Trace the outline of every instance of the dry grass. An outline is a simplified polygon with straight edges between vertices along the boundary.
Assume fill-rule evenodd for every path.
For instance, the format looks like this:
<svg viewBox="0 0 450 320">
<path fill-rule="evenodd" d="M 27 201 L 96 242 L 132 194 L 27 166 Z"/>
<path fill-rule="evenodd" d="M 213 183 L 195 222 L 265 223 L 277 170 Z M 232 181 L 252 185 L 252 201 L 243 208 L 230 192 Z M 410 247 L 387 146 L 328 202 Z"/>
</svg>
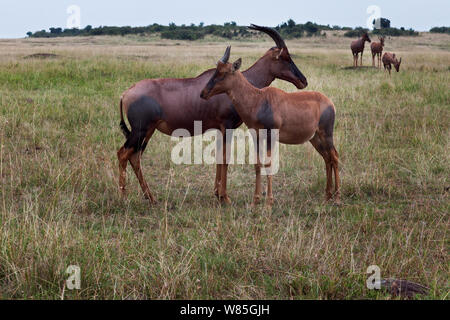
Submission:
<svg viewBox="0 0 450 320">
<path fill-rule="evenodd" d="M 343 206 L 337 207 L 323 203 L 325 182 L 324 164 L 311 146 L 281 146 L 281 170 L 274 180 L 276 204 L 272 212 L 261 209 L 249 211 L 255 171 L 249 166 L 230 166 L 229 191 L 234 205 L 221 209 L 213 196 L 214 166 L 175 166 L 170 159 L 171 138 L 158 133 L 152 138 L 143 160 L 144 173 L 161 204 L 152 208 L 144 201 L 134 175 L 128 171 L 130 196 L 124 202 L 118 196 L 116 151 L 124 141 L 119 129 L 118 98 L 123 90 L 142 78 L 194 76 L 213 66 L 226 44 L 212 39 L 191 43 L 129 37 L 100 37 L 96 38 L 0 40 L 0 298 L 41 298 L 138 299 L 173 298 L 298 299 L 309 298 L 328 299 L 387 298 L 385 293 L 365 289 L 366 267 L 375 264 L 380 266 L 383 277 L 404 278 L 432 288 L 427 298 L 448 299 L 449 261 L 448 257 L 449 193 L 450 36 L 429 34 L 387 41 L 387 49 L 404 57 L 401 72 L 389 78 L 383 72 L 372 69 L 347 70 L 352 61 L 348 48 L 349 39 L 331 33 L 325 38 L 287 42 L 297 64 L 308 77 L 310 89 L 325 92 L 337 105 L 336 144 L 342 158 Z M 232 58 L 242 57 L 246 68 L 273 45 L 269 42 L 233 42 Z M 63 290 L 67 265 L 80 265 L 82 274 L 82 289 L 73 291 Z M 53 59 L 23 59 L 36 52 L 57 54 Z M 277 80 L 274 85 L 289 91 L 295 90 L 292 85 Z M 365 65 L 371 64 L 367 53 Z"/>
</svg>

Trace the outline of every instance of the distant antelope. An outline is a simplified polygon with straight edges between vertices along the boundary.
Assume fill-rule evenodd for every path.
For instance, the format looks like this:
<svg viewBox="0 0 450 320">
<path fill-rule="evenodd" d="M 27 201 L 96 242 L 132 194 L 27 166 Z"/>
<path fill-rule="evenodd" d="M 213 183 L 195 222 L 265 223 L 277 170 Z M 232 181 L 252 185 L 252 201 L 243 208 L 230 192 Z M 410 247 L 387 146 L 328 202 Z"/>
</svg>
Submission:
<svg viewBox="0 0 450 320">
<path fill-rule="evenodd" d="M 357 40 L 356 40 L 351 43 L 351 48 L 353 55 L 353 66 L 356 67 L 358 66 L 358 54 L 361 53 L 361 61 L 360 65 L 362 66 L 363 62 L 363 55 L 365 44 L 366 41 L 370 43 L 371 41 L 367 32 L 365 32 L 362 36 L 362 37 Z"/>
<path fill-rule="evenodd" d="M 336 109 L 332 101 L 324 95 L 318 92 L 301 92 L 287 93 L 277 88 L 271 87 L 259 89 L 250 84 L 239 70 L 241 63 L 241 58 L 232 64 L 228 63 L 230 55 L 230 47 L 228 47 L 223 57 L 219 61 L 215 72 L 201 93 L 202 98 L 207 99 L 225 92 L 230 98 L 238 113 L 248 128 L 256 130 L 256 147 L 262 146 L 258 129 L 264 129 L 268 130 L 267 137 L 271 137 L 271 130 L 278 130 L 279 136 L 279 142 L 286 144 L 302 144 L 309 141 L 324 159 L 326 166 L 327 183 L 326 190 L 326 199 L 330 200 L 332 196 L 332 175 L 334 170 L 335 182 L 335 200 L 339 203 L 339 186 L 338 155 L 333 143 L 333 134 Z M 256 179 L 256 184 L 253 205 L 257 205 L 261 197 L 261 169 L 262 165 L 259 158 L 259 150 L 257 150 Z M 272 184 L 272 176 L 268 175 L 267 197 L 266 202 L 267 206 L 271 207 L 273 203 Z M 271 158 L 271 143 L 267 142 L 267 157 Z M 270 167 L 270 163 L 265 165 Z"/>
<path fill-rule="evenodd" d="M 393 53 L 386 52 L 383 57 L 382 60 L 384 67 L 384 69 L 389 71 L 389 75 L 391 75 L 391 71 L 392 67 L 391 64 L 393 64 L 397 72 L 399 72 L 401 63 L 402 62 L 402 58 L 400 58 L 400 60 L 397 59 L 395 54 Z"/>
<path fill-rule="evenodd" d="M 382 56 L 383 49 L 384 45 L 384 41 L 385 41 L 384 37 L 379 37 L 380 42 L 374 42 L 371 44 L 371 48 L 373 61 L 373 67 L 375 67 L 375 56 L 377 56 L 378 66 L 378 68 L 381 68 Z"/>
<path fill-rule="evenodd" d="M 216 69 L 211 69 L 194 78 L 186 79 L 148 79 L 138 82 L 123 93 L 120 102 L 120 126 L 127 140 L 117 153 L 119 164 L 119 190 L 125 196 L 126 174 L 127 163 L 130 163 L 139 181 L 145 197 L 152 203 L 156 202 L 143 176 L 140 161 L 142 154 L 156 129 L 167 135 L 171 135 L 175 130 L 180 128 L 188 130 L 191 135 L 195 134 L 194 125 L 195 121 L 202 121 L 202 134 L 210 129 L 217 129 L 221 131 L 224 138 L 222 152 L 224 160 L 226 156 L 226 149 L 230 146 L 225 134 L 227 129 L 235 129 L 243 123 L 227 95 L 218 96 L 208 102 L 200 99 L 198 92 L 202 89 L 214 73 Z M 295 85 L 299 89 L 304 89 L 308 84 L 306 78 L 297 67 L 291 57 L 285 43 L 277 31 L 270 28 L 252 25 L 250 29 L 266 33 L 274 40 L 276 46 L 270 49 L 243 74 L 254 85 L 259 88 L 269 86 L 276 78 L 288 81 Z M 230 203 L 226 188 L 228 163 L 216 165 L 215 194 L 223 202 Z M 125 113 L 131 126 L 131 131 L 127 126 L 124 119 Z"/>
</svg>

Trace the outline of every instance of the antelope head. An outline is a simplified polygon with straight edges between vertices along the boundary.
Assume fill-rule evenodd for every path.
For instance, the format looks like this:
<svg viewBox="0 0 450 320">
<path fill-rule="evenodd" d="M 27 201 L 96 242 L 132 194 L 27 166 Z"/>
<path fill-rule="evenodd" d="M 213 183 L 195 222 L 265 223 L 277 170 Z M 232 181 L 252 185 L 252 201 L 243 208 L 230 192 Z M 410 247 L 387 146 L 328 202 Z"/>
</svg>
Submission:
<svg viewBox="0 0 450 320">
<path fill-rule="evenodd" d="M 397 59 L 394 53 L 393 57 L 394 61 L 393 63 L 395 68 L 397 72 L 399 72 L 401 63 L 402 62 L 402 58 L 400 58 L 400 60 Z"/>
<path fill-rule="evenodd" d="M 364 32 L 363 36 L 362 37 L 363 41 L 367 41 L 367 42 L 371 43 L 371 40 L 367 32 Z"/>
<path fill-rule="evenodd" d="M 232 78 L 236 71 L 238 71 L 241 65 L 241 57 L 233 63 L 228 63 L 230 55 L 231 46 L 228 46 L 223 57 L 218 61 L 216 70 L 214 74 L 205 87 L 202 91 L 200 97 L 207 100 L 211 97 L 218 94 L 224 93 L 231 88 Z"/>
<path fill-rule="evenodd" d="M 271 37 L 276 44 L 276 47 L 270 49 L 266 55 L 269 57 L 267 68 L 273 77 L 293 83 L 298 89 L 303 89 L 307 87 L 308 83 L 306 78 L 295 64 L 291 57 L 288 49 L 284 41 L 281 36 L 276 30 L 266 27 L 259 26 L 252 24 L 248 29 L 259 31 L 265 33 Z"/>
</svg>

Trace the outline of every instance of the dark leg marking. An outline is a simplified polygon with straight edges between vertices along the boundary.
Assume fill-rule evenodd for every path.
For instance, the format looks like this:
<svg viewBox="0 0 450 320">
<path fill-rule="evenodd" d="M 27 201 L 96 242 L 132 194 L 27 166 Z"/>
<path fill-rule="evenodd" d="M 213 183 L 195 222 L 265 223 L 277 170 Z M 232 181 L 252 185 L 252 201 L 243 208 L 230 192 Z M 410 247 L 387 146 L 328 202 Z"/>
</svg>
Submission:
<svg viewBox="0 0 450 320">
<path fill-rule="evenodd" d="M 335 112 L 332 106 L 329 106 L 322 114 L 319 121 L 319 128 L 324 131 L 325 137 L 327 143 L 329 148 L 333 147 L 333 135 L 335 119 Z"/>
<path fill-rule="evenodd" d="M 145 140 L 149 127 L 156 122 L 161 119 L 163 115 L 161 107 L 155 99 L 147 96 L 143 96 L 131 104 L 128 110 L 127 116 L 132 129 L 130 135 L 125 144 L 125 148 L 132 148 L 136 151 L 145 149 L 146 144 Z"/>
</svg>

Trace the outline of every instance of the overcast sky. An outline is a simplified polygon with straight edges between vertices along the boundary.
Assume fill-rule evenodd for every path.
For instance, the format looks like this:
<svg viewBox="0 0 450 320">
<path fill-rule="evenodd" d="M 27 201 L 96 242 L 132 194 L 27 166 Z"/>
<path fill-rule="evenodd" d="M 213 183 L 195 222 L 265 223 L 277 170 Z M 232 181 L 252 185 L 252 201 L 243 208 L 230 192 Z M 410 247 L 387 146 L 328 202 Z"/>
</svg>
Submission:
<svg viewBox="0 0 450 320">
<path fill-rule="evenodd" d="M 47 29 L 51 27 L 67 27 L 67 21 L 69 17 L 67 10 L 70 5 L 77 5 L 80 9 L 80 18 L 81 28 L 87 25 L 98 26 L 102 25 L 117 26 L 144 26 L 154 23 L 168 25 L 171 21 L 178 25 L 203 22 L 207 24 L 221 24 L 225 22 L 234 21 L 239 25 L 247 25 L 251 23 L 274 26 L 291 18 L 298 23 L 310 21 L 322 24 L 346 26 L 366 26 L 367 19 L 372 15 L 366 11 L 370 5 L 377 5 L 381 11 L 381 16 L 391 20 L 393 26 L 411 28 L 420 31 L 426 31 L 435 26 L 450 26 L 450 0 L 313 0 L 261 0 L 257 1 L 241 0 L 225 0 L 221 1 L 207 0 L 107 0 L 0 0 L 0 38 L 9 38 L 24 37 L 26 32 Z"/>
</svg>

